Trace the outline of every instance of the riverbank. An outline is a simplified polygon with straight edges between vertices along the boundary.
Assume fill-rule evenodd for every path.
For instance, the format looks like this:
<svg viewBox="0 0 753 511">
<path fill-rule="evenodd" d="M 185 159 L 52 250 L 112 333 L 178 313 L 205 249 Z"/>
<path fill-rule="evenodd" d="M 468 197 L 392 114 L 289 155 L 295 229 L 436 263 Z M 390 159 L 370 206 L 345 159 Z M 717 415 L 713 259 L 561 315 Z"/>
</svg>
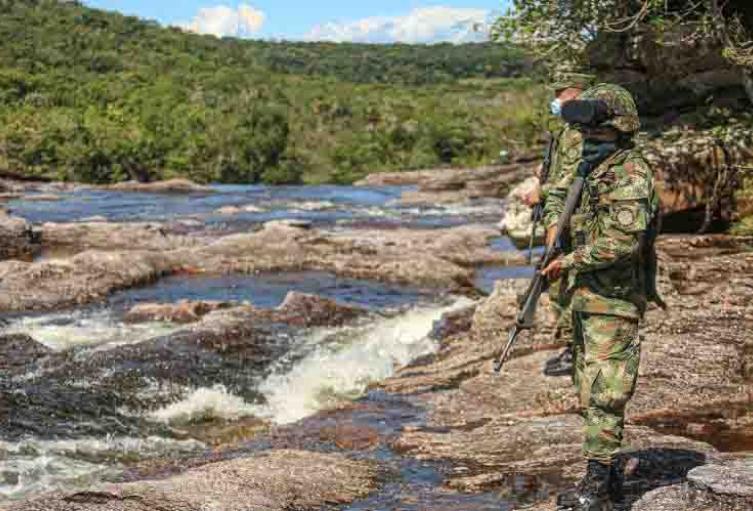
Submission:
<svg viewBox="0 0 753 511">
<path fill-rule="evenodd" d="M 521 256 L 492 228 L 499 210 L 483 203 L 443 206 L 442 215 L 400 204 L 400 196 L 416 188 L 372 185 L 358 189 L 219 190 L 193 198 L 107 191 L 108 203 L 90 203 L 88 192 L 65 192 L 56 209 L 37 201 L 16 204 L 34 218 L 40 252 L 32 262 L 1 261 L 7 326 L 0 340 L 2 349 L 3 479 L 0 490 L 16 499 L 0 504 L 8 510 L 179 509 L 247 509 L 250 502 L 260 509 L 445 509 L 481 511 L 532 505 L 551 510 L 551 495 L 580 476 L 580 421 L 568 378 L 545 379 L 540 373 L 543 361 L 561 347 L 550 343 L 552 326 L 543 303 L 539 330 L 521 343 L 503 377 L 491 375 L 491 360 L 515 314 Z M 629 448 L 623 457 L 629 500 L 635 510 L 716 509 L 711 503 L 747 510 L 746 453 L 753 451 L 753 350 L 750 345 L 753 239 L 725 236 L 661 238 L 662 289 L 671 309 L 649 313 L 639 390 L 629 412 Z M 479 275 L 490 268 L 505 276 L 487 298 L 477 291 Z M 162 216 L 132 217 L 148 201 L 160 204 Z M 231 206 L 241 211 L 229 216 L 216 210 Z M 90 221 L 93 206 L 104 218 Z"/>
<path fill-rule="evenodd" d="M 221 509 L 241 509 L 239 502 L 265 497 L 269 509 L 287 509 L 291 502 L 303 510 L 341 502 L 342 509 L 371 509 L 362 503 L 399 505 L 406 509 L 438 508 L 431 503 L 446 502 L 444 509 L 492 509 L 492 498 L 498 506 L 538 502 L 536 509 L 553 509 L 544 503 L 552 492 L 578 477 L 583 467 L 579 456 L 580 426 L 575 399 L 568 378 L 545 379 L 540 372 L 543 361 L 555 351 L 550 342 L 551 324 L 542 316 L 542 328 L 521 344 L 503 377 L 490 374 L 491 358 L 514 314 L 515 295 L 523 281 L 500 282 L 492 296 L 448 316 L 456 327 L 435 354 L 413 362 L 393 376 L 375 386 L 368 397 L 287 425 L 280 425 L 244 438 L 242 424 L 226 426 L 213 452 L 169 462 L 157 460 L 133 469 L 128 478 L 152 480 L 106 486 L 93 493 L 70 493 L 12 505 L 7 509 L 137 509 L 175 508 L 191 509 L 212 504 Z M 624 455 L 628 498 L 634 509 L 661 511 L 675 509 L 748 509 L 750 504 L 749 459 L 753 424 L 750 333 L 751 325 L 750 281 L 753 276 L 752 240 L 723 237 L 676 237 L 661 240 L 665 273 L 662 288 L 672 312 L 652 311 L 649 316 L 638 392 L 630 407 L 627 433 L 629 448 Z M 217 476 L 227 477 L 221 494 L 209 488 Z M 270 492 L 264 481 L 277 481 Z"/>
</svg>

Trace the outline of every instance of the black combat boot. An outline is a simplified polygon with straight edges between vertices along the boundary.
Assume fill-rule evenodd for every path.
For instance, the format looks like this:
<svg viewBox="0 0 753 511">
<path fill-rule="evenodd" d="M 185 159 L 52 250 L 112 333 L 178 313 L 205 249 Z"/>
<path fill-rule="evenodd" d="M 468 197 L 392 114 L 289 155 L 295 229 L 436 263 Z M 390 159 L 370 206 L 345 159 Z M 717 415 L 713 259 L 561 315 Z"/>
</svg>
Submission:
<svg viewBox="0 0 753 511">
<path fill-rule="evenodd" d="M 612 503 L 610 497 L 610 483 L 612 471 L 610 465 L 594 460 L 589 460 L 586 474 L 582 481 L 574 489 L 559 495 L 557 499 L 557 511 L 612 511 Z"/>
<path fill-rule="evenodd" d="M 547 360 L 544 369 L 544 374 L 551 377 L 558 376 L 568 376 L 572 374 L 574 365 L 572 348 L 569 344 L 561 353 Z"/>
<path fill-rule="evenodd" d="M 611 471 L 609 483 L 609 494 L 613 504 L 622 504 L 624 500 L 624 495 L 623 488 L 625 477 L 625 471 L 623 462 L 615 458 L 610 468 Z"/>
</svg>

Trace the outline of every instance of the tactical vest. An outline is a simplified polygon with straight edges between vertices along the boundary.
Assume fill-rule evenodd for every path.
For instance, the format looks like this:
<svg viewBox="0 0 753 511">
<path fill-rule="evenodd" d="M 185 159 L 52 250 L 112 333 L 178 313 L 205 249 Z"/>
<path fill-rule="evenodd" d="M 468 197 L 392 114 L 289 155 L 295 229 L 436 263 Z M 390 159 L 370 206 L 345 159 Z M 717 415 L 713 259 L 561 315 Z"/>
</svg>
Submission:
<svg viewBox="0 0 753 511">
<path fill-rule="evenodd" d="M 614 169 L 631 159 L 641 157 L 632 149 L 622 149 L 613 155 L 587 177 L 580 207 L 571 224 L 572 242 L 575 248 L 592 244 L 605 236 L 606 222 L 620 215 L 620 201 L 637 201 L 644 203 L 646 210 L 645 218 L 636 219 L 635 232 L 639 234 L 640 245 L 631 258 L 619 261 L 599 270 L 577 273 L 573 276 L 571 284 L 575 289 L 574 309 L 639 318 L 644 314 L 649 300 L 657 301 L 656 284 L 656 255 L 654 249 L 658 208 L 658 198 L 651 179 L 647 194 L 645 188 L 638 190 L 618 186 Z"/>
</svg>

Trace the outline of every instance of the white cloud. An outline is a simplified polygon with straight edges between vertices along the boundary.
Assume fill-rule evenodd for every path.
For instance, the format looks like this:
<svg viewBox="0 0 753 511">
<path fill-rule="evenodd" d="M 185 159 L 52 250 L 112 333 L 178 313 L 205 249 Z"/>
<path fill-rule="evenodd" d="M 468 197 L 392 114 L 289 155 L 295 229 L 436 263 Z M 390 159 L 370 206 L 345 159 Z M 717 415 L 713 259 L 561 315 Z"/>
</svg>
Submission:
<svg viewBox="0 0 753 511">
<path fill-rule="evenodd" d="M 250 35 L 259 31 L 265 22 L 265 13 L 247 4 L 241 4 L 236 8 L 232 8 L 225 5 L 219 5 L 200 9 L 192 21 L 177 24 L 181 28 L 188 31 L 204 34 L 209 34 L 219 37 L 228 36 L 241 37 Z"/>
<path fill-rule="evenodd" d="M 316 26 L 304 37 L 309 40 L 319 40 L 339 42 L 358 42 L 381 43 L 401 42 L 410 43 L 431 43 L 445 41 L 457 43 L 488 40 L 490 11 L 485 9 L 459 8 L 440 6 L 431 7 L 415 8 L 406 15 L 390 17 L 369 17 L 347 22 L 331 22 Z"/>
</svg>

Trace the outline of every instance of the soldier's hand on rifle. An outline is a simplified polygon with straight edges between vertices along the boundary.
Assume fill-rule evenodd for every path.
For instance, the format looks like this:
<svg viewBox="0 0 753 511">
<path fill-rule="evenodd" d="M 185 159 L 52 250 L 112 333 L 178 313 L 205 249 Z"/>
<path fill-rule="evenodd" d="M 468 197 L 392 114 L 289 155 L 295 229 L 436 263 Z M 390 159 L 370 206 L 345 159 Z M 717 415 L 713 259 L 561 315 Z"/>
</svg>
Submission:
<svg viewBox="0 0 753 511">
<path fill-rule="evenodd" d="M 540 187 L 537 183 L 537 185 L 523 195 L 522 200 L 525 205 L 529 207 L 532 207 L 540 203 L 541 199 L 541 192 Z"/>
<path fill-rule="evenodd" d="M 558 258 L 554 260 L 547 266 L 541 270 L 541 273 L 548 278 L 552 280 L 555 280 L 560 277 L 563 269 L 562 266 L 562 257 L 558 257 Z"/>
</svg>

